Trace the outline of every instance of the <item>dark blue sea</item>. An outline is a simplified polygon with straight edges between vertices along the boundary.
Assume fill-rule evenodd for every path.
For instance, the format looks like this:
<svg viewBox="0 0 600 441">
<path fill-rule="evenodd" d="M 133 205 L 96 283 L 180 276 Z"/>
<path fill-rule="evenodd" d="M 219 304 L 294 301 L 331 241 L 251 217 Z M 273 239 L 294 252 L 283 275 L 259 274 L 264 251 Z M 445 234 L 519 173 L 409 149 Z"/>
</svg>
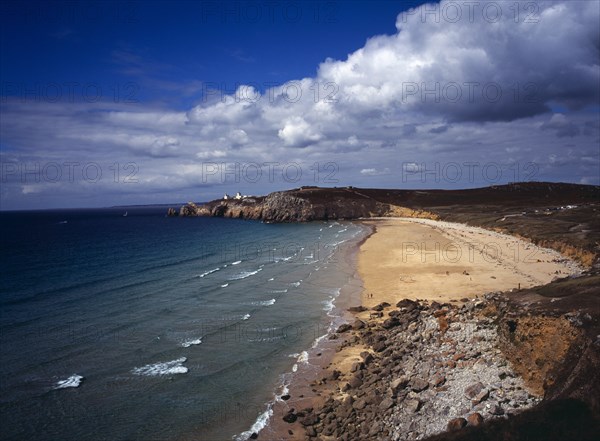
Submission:
<svg viewBox="0 0 600 441">
<path fill-rule="evenodd" d="M 273 401 L 285 390 L 299 364 L 311 362 L 307 354 L 340 319 L 335 303 L 340 291 L 355 277 L 352 265 L 347 262 L 350 251 L 367 234 L 366 227 L 352 223 L 266 224 L 254 221 L 213 218 L 166 218 L 166 207 L 129 207 L 121 208 L 0 213 L 0 433 L 3 440 L 220 440 L 245 439 L 266 424 Z"/>
</svg>

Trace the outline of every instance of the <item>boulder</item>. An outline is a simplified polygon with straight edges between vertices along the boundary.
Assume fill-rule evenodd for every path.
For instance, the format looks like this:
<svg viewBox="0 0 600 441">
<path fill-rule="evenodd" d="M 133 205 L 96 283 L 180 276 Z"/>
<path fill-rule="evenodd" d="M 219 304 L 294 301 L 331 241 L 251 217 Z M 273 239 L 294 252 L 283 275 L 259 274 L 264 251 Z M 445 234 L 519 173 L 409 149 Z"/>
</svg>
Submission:
<svg viewBox="0 0 600 441">
<path fill-rule="evenodd" d="M 282 417 L 283 421 L 284 421 L 291 424 L 292 423 L 293 423 L 297 420 L 297 416 L 294 412 L 294 409 L 291 409 Z"/>
<path fill-rule="evenodd" d="M 385 411 L 390 408 L 395 404 L 393 399 L 389 397 L 388 397 L 384 399 L 383 399 L 379 405 L 379 407 L 378 405 L 380 411 Z"/>
<path fill-rule="evenodd" d="M 300 423 L 304 426 L 311 426 L 318 423 L 320 419 L 319 418 L 317 414 L 310 412 L 312 413 L 308 413 L 305 417 L 301 419 Z"/>
<path fill-rule="evenodd" d="M 407 385 L 409 381 L 406 377 L 402 376 L 393 380 L 390 385 L 393 394 L 397 394 L 398 390 L 404 389 Z"/>
<path fill-rule="evenodd" d="M 348 382 L 349 387 L 353 389 L 356 389 L 360 387 L 363 383 L 362 379 L 357 376 L 353 376 Z"/>
<path fill-rule="evenodd" d="M 420 377 L 414 377 L 409 381 L 409 386 L 412 390 L 416 392 L 420 392 L 428 388 L 429 384 L 430 383 L 426 380 Z"/>
<path fill-rule="evenodd" d="M 459 430 L 463 428 L 467 425 L 467 421 L 463 418 L 455 418 L 451 420 L 450 420 L 447 425 L 447 430 L 450 431 L 454 431 Z"/>
<path fill-rule="evenodd" d="M 421 405 L 421 401 L 415 398 L 410 398 L 412 399 L 406 399 L 403 403 L 403 407 L 410 413 L 414 413 L 418 411 Z"/>
<path fill-rule="evenodd" d="M 337 333 L 344 333 L 352 329 L 352 326 L 349 324 L 343 324 L 339 326 L 336 332 Z"/>
<path fill-rule="evenodd" d="M 478 426 L 482 424 L 484 420 L 481 414 L 476 412 L 468 416 L 467 421 L 469 426 Z"/>
<path fill-rule="evenodd" d="M 357 330 L 363 329 L 365 327 L 365 323 L 362 320 L 358 319 L 353 323 L 352 328 L 352 329 Z"/>
<path fill-rule="evenodd" d="M 399 325 L 400 325 L 401 321 L 396 317 L 391 317 L 387 319 L 382 323 L 382 327 L 385 329 L 390 329 Z"/>
<path fill-rule="evenodd" d="M 469 386 L 464 390 L 464 394 L 468 399 L 473 400 L 479 394 L 483 391 L 485 387 L 480 381 Z"/>
</svg>

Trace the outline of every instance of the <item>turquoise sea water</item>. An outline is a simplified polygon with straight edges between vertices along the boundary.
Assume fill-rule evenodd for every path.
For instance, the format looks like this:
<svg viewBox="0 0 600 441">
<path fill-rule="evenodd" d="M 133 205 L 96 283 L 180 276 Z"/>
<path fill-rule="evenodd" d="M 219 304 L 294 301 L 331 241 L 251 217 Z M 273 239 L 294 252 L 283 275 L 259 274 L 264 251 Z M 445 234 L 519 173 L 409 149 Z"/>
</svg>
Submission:
<svg viewBox="0 0 600 441">
<path fill-rule="evenodd" d="M 0 407 L 1 439 L 72 440 L 222 440 L 248 436 L 251 425 L 257 430 L 265 421 L 270 403 L 305 350 L 328 331 L 333 319 L 333 302 L 352 274 L 350 270 L 341 270 L 340 255 L 366 234 L 365 227 L 350 223 L 264 224 L 259 222 L 210 218 L 165 218 L 165 207 L 148 207 L 121 209 L 74 210 L 0 213 Z"/>
</svg>

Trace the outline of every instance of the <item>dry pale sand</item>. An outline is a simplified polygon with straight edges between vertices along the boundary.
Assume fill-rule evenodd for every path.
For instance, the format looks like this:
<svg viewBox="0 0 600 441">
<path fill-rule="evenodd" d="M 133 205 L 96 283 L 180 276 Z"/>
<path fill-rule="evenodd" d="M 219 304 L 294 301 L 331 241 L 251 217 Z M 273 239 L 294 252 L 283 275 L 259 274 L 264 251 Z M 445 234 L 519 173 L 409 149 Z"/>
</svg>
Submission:
<svg viewBox="0 0 600 441">
<path fill-rule="evenodd" d="M 393 305 L 403 298 L 435 300 L 445 302 L 483 294 L 489 292 L 531 287 L 548 283 L 556 277 L 561 277 L 580 272 L 581 268 L 555 251 L 539 247 L 515 237 L 461 224 L 410 218 L 386 218 L 364 222 L 376 226 L 376 232 L 366 240 L 360 249 L 358 260 L 358 270 L 364 285 L 362 305 L 370 307 L 385 301 Z"/>
</svg>

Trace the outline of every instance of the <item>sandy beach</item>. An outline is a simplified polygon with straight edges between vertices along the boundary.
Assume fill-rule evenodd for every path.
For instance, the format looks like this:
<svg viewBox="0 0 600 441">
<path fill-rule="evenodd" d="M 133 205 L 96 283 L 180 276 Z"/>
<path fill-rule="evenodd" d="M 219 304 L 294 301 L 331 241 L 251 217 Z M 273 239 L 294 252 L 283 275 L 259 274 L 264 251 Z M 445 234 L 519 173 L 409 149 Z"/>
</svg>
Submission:
<svg viewBox="0 0 600 441">
<path fill-rule="evenodd" d="M 580 268 L 555 251 L 538 247 L 529 242 L 510 236 L 460 224 L 423 219 L 403 218 L 364 221 L 378 229 L 361 247 L 358 259 L 358 270 L 364 285 L 362 304 L 368 308 L 385 301 L 393 305 L 403 298 L 433 300 L 444 302 L 468 298 L 494 291 L 503 291 L 546 284 L 556 278 L 579 272 Z"/>
</svg>

